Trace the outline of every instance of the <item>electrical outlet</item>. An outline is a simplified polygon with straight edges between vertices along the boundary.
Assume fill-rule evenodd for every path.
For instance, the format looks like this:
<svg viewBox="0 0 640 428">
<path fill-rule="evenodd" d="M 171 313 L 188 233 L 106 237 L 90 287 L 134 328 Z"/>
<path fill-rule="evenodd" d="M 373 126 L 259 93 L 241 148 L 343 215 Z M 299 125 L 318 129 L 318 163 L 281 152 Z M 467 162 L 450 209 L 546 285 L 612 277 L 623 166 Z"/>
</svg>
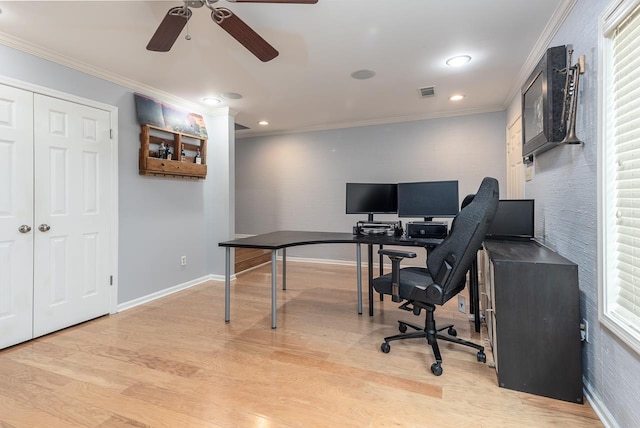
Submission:
<svg viewBox="0 0 640 428">
<path fill-rule="evenodd" d="M 458 295 L 458 308 L 459 312 L 464 313 L 466 313 L 466 300 L 464 296 Z"/>
<path fill-rule="evenodd" d="M 589 327 L 587 319 L 583 319 L 581 325 L 580 323 L 580 327 L 581 341 L 588 343 L 589 343 Z"/>
<path fill-rule="evenodd" d="M 181 261 L 181 266 L 186 266 L 187 262 L 187 257 L 185 256 L 181 256 L 180 263 Z"/>
</svg>

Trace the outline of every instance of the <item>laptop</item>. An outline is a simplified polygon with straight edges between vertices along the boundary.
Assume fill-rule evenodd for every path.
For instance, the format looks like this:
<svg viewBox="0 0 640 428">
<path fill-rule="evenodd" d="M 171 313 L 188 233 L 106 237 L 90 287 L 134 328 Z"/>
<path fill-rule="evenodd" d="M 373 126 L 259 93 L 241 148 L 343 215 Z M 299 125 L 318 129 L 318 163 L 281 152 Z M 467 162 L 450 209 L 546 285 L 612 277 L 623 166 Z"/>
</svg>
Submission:
<svg viewBox="0 0 640 428">
<path fill-rule="evenodd" d="M 504 200 L 500 199 L 497 211 L 493 221 L 484 239 L 491 240 L 531 241 L 534 236 L 534 199 L 514 199 Z"/>
</svg>

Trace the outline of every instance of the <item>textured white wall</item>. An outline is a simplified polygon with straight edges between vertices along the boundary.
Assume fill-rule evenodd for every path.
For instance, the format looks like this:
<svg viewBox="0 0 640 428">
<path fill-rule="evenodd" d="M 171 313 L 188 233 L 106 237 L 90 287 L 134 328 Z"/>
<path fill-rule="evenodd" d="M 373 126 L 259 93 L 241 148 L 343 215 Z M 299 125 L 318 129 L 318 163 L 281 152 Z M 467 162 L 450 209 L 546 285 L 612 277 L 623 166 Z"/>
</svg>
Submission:
<svg viewBox="0 0 640 428">
<path fill-rule="evenodd" d="M 574 45 L 574 60 L 580 55 L 586 55 L 586 73 L 581 77 L 577 126 L 577 135 L 584 141 L 584 145 L 558 147 L 537 157 L 534 166 L 534 179 L 525 185 L 526 197 L 536 199 L 536 235 L 542 238 L 552 248 L 579 265 L 580 299 L 581 316 L 589 321 L 590 343 L 584 345 L 583 352 L 584 377 L 589 388 L 609 413 L 613 423 L 623 427 L 637 427 L 640 420 L 640 357 L 598 322 L 597 253 L 597 207 L 596 192 L 597 138 L 598 18 L 610 0 L 590 0 L 577 2 L 568 18 L 553 39 L 550 46 L 563 45 Z"/>
<path fill-rule="evenodd" d="M 506 188 L 505 112 L 494 113 L 334 130 L 275 136 L 238 139 L 236 145 L 236 233 L 241 234 L 256 234 L 279 230 L 351 231 L 357 220 L 366 220 L 366 216 L 345 215 L 345 182 L 402 182 L 459 179 L 460 198 L 476 191 L 483 177 L 492 176 L 499 179 L 503 192 Z M 355 260 L 354 247 L 333 245 L 293 248 L 287 253 L 296 256 L 340 260 Z M 395 216 L 377 215 L 378 220 L 393 220 Z"/>
</svg>

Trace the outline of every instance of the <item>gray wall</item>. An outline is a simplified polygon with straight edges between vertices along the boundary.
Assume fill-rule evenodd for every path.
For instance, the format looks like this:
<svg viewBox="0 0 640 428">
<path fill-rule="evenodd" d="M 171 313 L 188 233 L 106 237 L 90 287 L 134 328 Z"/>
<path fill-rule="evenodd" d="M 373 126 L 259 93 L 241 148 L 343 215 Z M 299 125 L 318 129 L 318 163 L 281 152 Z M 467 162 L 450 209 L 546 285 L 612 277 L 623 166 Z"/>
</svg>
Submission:
<svg viewBox="0 0 640 428">
<path fill-rule="evenodd" d="M 207 160 L 209 165 L 207 180 L 200 181 L 138 176 L 139 126 L 137 122 L 132 90 L 13 49 L 0 45 L 0 75 L 119 107 L 119 140 L 118 153 L 119 175 L 119 271 L 116 276 L 118 285 L 118 303 L 128 302 L 211 274 L 224 275 L 224 252 L 211 243 L 229 239 L 233 230 L 233 132 L 233 119 L 227 113 L 219 116 L 204 115 L 209 134 Z M 188 261 L 186 268 L 180 268 L 180 255 L 187 255 Z"/>
<path fill-rule="evenodd" d="M 536 235 L 561 254 L 579 265 L 580 299 L 581 316 L 589 322 L 590 342 L 584 345 L 583 352 L 584 377 L 587 387 L 603 410 L 603 416 L 614 424 L 624 427 L 638 426 L 640 419 L 640 357 L 598 322 L 597 242 L 597 133 L 598 29 L 598 20 L 601 13 L 608 4 L 609 0 L 577 1 L 571 13 L 553 39 L 550 46 L 563 45 L 574 45 L 574 60 L 580 55 L 586 55 L 586 73 L 581 77 L 577 127 L 577 134 L 584 142 L 584 146 L 566 146 L 556 148 L 537 157 L 534 163 L 534 178 L 524 186 L 526 197 L 536 199 Z M 519 111 L 518 106 L 508 111 Z M 520 105 L 517 99 L 514 104 Z"/>
<path fill-rule="evenodd" d="M 236 145 L 236 233 L 241 234 L 255 234 L 278 230 L 306 230 L 350 232 L 358 220 L 366 220 L 366 215 L 345 215 L 345 182 L 402 182 L 458 179 L 460 187 L 460 198 L 476 191 L 483 177 L 491 175 L 500 181 L 503 193 L 506 189 L 505 112 L 492 113 L 400 123 L 275 136 L 238 139 Z M 353 261 L 356 251 L 350 246 L 332 246 L 293 247 L 286 254 L 299 257 Z M 394 220 L 396 216 L 376 215 L 376 220 Z"/>
</svg>

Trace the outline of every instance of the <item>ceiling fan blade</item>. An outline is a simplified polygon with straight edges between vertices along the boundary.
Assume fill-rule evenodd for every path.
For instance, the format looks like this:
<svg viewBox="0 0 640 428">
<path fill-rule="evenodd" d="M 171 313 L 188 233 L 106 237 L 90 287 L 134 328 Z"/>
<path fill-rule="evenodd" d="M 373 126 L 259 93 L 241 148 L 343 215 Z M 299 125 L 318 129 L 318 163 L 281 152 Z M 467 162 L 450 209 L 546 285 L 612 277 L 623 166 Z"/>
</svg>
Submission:
<svg viewBox="0 0 640 428">
<path fill-rule="evenodd" d="M 151 51 L 166 52 L 170 50 L 188 21 L 192 14 L 191 10 L 183 6 L 179 6 L 169 10 L 155 32 L 148 44 L 146 49 Z"/>
<path fill-rule="evenodd" d="M 266 41 L 235 14 L 226 8 L 217 8 L 212 14 L 212 19 L 226 31 L 259 59 L 264 62 L 270 61 L 279 55 L 278 51 Z"/>
<path fill-rule="evenodd" d="M 230 0 L 228 1 L 242 3 L 240 2 L 259 3 L 278 3 L 301 4 L 315 4 L 319 1 L 317 0 Z"/>
</svg>

